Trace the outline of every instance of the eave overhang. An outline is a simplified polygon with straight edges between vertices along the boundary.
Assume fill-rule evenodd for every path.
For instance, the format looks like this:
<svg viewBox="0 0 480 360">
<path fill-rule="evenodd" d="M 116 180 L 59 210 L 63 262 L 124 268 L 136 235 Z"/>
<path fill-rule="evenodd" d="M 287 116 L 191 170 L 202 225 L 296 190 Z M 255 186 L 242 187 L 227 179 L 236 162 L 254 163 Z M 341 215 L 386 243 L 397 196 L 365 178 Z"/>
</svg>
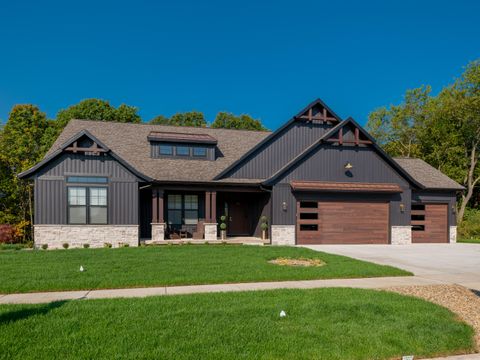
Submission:
<svg viewBox="0 0 480 360">
<path fill-rule="evenodd" d="M 293 191 L 299 191 L 332 192 L 349 192 L 382 193 L 399 193 L 403 192 L 402 188 L 397 184 L 385 183 L 368 183 L 346 182 L 335 182 L 313 181 L 292 181 L 290 184 Z"/>
</svg>

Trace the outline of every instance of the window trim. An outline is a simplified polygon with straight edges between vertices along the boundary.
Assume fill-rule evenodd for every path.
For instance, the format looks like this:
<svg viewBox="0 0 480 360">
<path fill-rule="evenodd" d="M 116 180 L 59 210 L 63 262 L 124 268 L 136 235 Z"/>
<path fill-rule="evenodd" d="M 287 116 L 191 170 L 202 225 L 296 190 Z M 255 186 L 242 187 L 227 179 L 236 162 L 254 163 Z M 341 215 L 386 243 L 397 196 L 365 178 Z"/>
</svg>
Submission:
<svg viewBox="0 0 480 360">
<path fill-rule="evenodd" d="M 76 184 L 88 184 L 101 185 L 108 184 L 108 177 L 104 176 L 94 176 L 96 175 L 91 176 L 75 175 L 70 175 L 66 177 L 66 181 L 67 183 Z M 100 181 L 97 181 L 91 179 L 96 179 Z"/>
<path fill-rule="evenodd" d="M 103 183 L 97 184 L 93 185 L 73 185 L 67 184 L 66 189 L 66 208 L 67 225 L 106 225 L 110 224 L 109 213 L 109 195 L 108 186 L 101 186 Z M 70 205 L 69 190 L 71 188 L 78 188 L 85 189 L 85 205 Z M 97 188 L 106 190 L 106 205 L 90 205 L 90 193 L 91 189 L 97 189 Z M 106 222 L 104 223 L 90 222 L 90 207 L 99 208 L 106 208 Z M 79 223 L 72 223 L 70 219 L 70 207 L 85 208 L 85 222 Z"/>
</svg>

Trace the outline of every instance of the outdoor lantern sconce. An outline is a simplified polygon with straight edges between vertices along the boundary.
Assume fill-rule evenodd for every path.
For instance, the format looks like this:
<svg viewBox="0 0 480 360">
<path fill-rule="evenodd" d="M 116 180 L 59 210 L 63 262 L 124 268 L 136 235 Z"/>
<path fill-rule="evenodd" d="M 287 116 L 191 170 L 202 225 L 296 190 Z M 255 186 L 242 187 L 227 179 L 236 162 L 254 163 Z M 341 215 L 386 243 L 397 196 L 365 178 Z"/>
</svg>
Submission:
<svg viewBox="0 0 480 360">
<path fill-rule="evenodd" d="M 284 200 L 284 202 L 282 202 L 282 210 L 285 211 L 287 210 L 287 204 Z"/>
<path fill-rule="evenodd" d="M 344 166 L 344 167 L 346 170 L 350 170 L 353 169 L 353 165 L 349 162 L 347 162 Z"/>
<path fill-rule="evenodd" d="M 404 213 L 405 211 L 405 206 L 402 202 L 400 205 L 400 209 L 401 213 Z"/>
</svg>

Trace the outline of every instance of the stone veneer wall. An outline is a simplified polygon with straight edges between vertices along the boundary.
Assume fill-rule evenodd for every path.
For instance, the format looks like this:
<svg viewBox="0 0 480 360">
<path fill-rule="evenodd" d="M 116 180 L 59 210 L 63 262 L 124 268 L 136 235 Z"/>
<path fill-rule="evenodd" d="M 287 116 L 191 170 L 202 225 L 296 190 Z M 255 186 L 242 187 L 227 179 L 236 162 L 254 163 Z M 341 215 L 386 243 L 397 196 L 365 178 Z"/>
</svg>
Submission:
<svg viewBox="0 0 480 360">
<path fill-rule="evenodd" d="M 151 233 L 151 241 L 146 241 L 146 243 L 149 243 L 164 242 L 165 238 L 165 234 L 166 224 L 164 223 L 152 223 L 151 226 L 152 226 Z"/>
<path fill-rule="evenodd" d="M 205 232 L 204 237 L 205 241 L 213 241 L 217 240 L 217 223 L 206 223 L 204 224 L 205 228 L 204 230 Z"/>
<path fill-rule="evenodd" d="M 449 242 L 452 243 L 456 243 L 457 241 L 457 226 L 450 226 L 449 231 Z"/>
<path fill-rule="evenodd" d="M 272 245 L 295 245 L 295 239 L 296 225 L 271 225 L 271 241 Z"/>
<path fill-rule="evenodd" d="M 79 247 L 83 247 L 84 244 L 88 244 L 93 248 L 104 247 L 104 243 L 110 243 L 114 247 L 119 247 L 126 244 L 133 247 L 139 246 L 139 225 L 34 225 L 34 239 L 35 247 L 40 248 L 43 244 L 47 244 L 49 249 L 54 249 L 63 248 L 63 243 L 68 243 L 70 248 Z"/>
<path fill-rule="evenodd" d="M 392 226 L 391 229 L 391 244 L 394 245 L 407 245 L 412 243 L 412 235 L 411 226 Z"/>
</svg>

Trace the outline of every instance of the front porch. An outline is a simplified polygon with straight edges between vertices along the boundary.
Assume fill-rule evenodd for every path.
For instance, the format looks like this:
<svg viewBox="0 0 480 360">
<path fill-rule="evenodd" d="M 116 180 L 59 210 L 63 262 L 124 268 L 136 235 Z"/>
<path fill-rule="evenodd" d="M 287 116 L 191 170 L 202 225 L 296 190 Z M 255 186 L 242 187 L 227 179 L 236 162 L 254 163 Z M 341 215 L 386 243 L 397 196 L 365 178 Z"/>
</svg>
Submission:
<svg viewBox="0 0 480 360">
<path fill-rule="evenodd" d="M 162 244 L 169 243 L 173 244 L 180 243 L 220 243 L 226 240 L 228 243 L 259 244 L 269 243 L 269 240 L 262 241 L 262 232 L 261 225 L 263 216 L 270 221 L 270 193 L 253 187 L 210 189 L 200 189 L 180 187 L 163 187 L 151 186 L 140 190 L 140 242 Z M 225 216 L 224 221 L 226 229 L 223 239 L 222 239 L 220 226 L 222 222 L 222 216 Z M 265 235 L 268 240 L 268 229 Z"/>
</svg>

